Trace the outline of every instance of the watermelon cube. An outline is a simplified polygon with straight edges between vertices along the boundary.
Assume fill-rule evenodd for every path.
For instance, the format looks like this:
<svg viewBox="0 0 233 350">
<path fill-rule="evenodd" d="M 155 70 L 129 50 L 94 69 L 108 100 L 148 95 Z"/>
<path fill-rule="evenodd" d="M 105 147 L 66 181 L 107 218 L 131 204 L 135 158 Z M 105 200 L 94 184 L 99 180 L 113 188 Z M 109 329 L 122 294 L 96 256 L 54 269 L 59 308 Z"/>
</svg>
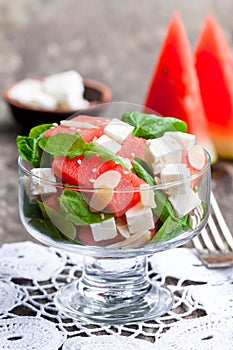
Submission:
<svg viewBox="0 0 233 350">
<path fill-rule="evenodd" d="M 146 141 L 146 139 L 141 138 L 131 135 L 129 135 L 123 143 L 121 148 L 120 150 L 117 154 L 122 157 L 127 158 L 131 160 L 133 160 L 134 157 L 139 157 L 143 159 L 144 159 L 144 149 Z"/>
<path fill-rule="evenodd" d="M 58 133 L 63 133 L 74 134 L 79 133 L 84 140 L 84 141 L 88 143 L 90 142 L 95 138 L 96 138 L 100 137 L 103 133 L 104 127 L 109 123 L 110 119 L 108 118 L 95 117 L 89 116 L 81 115 L 76 117 L 75 117 L 66 121 L 64 121 L 64 124 L 59 125 L 48 130 L 44 133 L 44 136 L 47 137 L 55 135 Z M 65 122 L 71 123 L 74 122 L 74 126 L 70 126 Z M 77 126 L 75 126 L 75 122 L 77 122 L 80 124 Z M 93 128 L 91 128 L 91 125 L 93 125 Z"/>
<path fill-rule="evenodd" d="M 99 167 L 105 163 L 100 160 L 100 156 L 96 156 L 89 158 L 84 159 L 82 155 L 71 159 L 68 157 L 63 157 L 59 156 L 54 159 L 52 166 L 54 174 L 59 177 L 62 181 L 64 183 L 76 186 L 80 186 L 88 188 L 93 188 L 93 181 L 97 178 L 99 171 Z"/>
<path fill-rule="evenodd" d="M 71 159 L 67 157 L 57 157 L 54 159 L 52 167 L 55 175 L 62 179 L 62 182 L 67 184 L 89 188 L 93 188 L 93 184 L 98 177 L 109 170 L 114 170 L 120 173 L 121 176 L 119 184 L 115 188 L 115 192 L 108 206 L 108 210 L 118 216 L 123 215 L 128 209 L 137 204 L 140 200 L 140 195 L 139 191 L 140 185 L 145 183 L 144 181 L 122 166 L 112 161 L 102 161 L 99 156 L 83 159 L 85 158 L 79 156 Z"/>
<path fill-rule="evenodd" d="M 45 131 L 44 136 L 45 137 L 47 137 L 55 135 L 59 133 L 64 133 L 75 134 L 77 130 L 69 128 L 65 126 L 59 125 L 57 126 L 55 126 Z"/>
<path fill-rule="evenodd" d="M 115 214 L 115 216 L 119 217 L 123 215 L 126 211 L 138 203 L 141 199 L 139 191 L 140 185 L 146 183 L 142 179 L 130 171 L 126 169 L 119 164 L 109 161 L 102 165 L 102 166 L 99 170 L 99 175 L 107 171 L 112 170 L 118 171 L 121 175 L 121 179 L 118 185 L 116 186 L 114 195 L 108 206 L 109 210 Z"/>
</svg>

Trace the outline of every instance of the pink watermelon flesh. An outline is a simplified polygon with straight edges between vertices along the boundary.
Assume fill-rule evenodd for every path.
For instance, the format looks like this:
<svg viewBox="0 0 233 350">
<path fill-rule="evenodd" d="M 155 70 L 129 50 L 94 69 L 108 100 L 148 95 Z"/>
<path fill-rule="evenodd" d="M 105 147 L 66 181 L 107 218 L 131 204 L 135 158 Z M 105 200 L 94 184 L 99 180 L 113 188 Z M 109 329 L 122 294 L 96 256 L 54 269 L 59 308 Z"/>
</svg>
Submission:
<svg viewBox="0 0 233 350">
<path fill-rule="evenodd" d="M 179 14 L 175 12 L 168 26 L 166 36 L 160 51 L 158 58 L 146 96 L 144 103 L 145 107 L 148 107 L 164 116 L 169 116 L 178 118 L 186 122 L 188 126 L 188 132 L 197 135 L 197 139 L 199 143 L 208 148 L 215 158 L 215 154 L 209 134 L 200 92 L 198 80 L 193 60 L 191 49 L 185 29 Z"/>
<path fill-rule="evenodd" d="M 71 127 L 68 127 L 63 125 L 59 125 L 48 130 L 44 133 L 44 136 L 47 137 L 55 135 L 58 133 L 63 133 L 74 134 L 79 133 L 82 137 L 87 143 L 91 142 L 94 138 L 98 138 L 99 137 L 103 134 L 103 130 L 106 125 L 110 120 L 109 118 L 94 117 L 81 115 L 76 117 L 72 118 L 72 120 L 91 124 L 96 127 L 90 128 L 79 128 L 75 129 Z"/>
<path fill-rule="evenodd" d="M 77 121 L 89 123 L 96 126 L 100 127 L 101 126 L 106 126 L 111 120 L 111 118 L 108 118 L 95 116 L 79 115 L 79 116 L 72 118 L 72 120 Z"/>
<path fill-rule="evenodd" d="M 81 157 L 77 157 L 70 159 L 67 157 L 57 157 L 54 159 L 52 167 L 55 175 L 62 179 L 63 183 L 89 188 L 93 188 L 93 181 L 102 174 L 110 170 L 118 171 L 121 175 L 121 179 L 119 183 L 115 188 L 116 192 L 108 206 L 110 212 L 112 212 L 117 216 L 123 215 L 128 209 L 137 204 L 140 200 L 140 193 L 134 190 L 139 188 L 141 184 L 146 183 L 141 179 L 137 177 L 137 176 L 120 165 L 115 163 L 112 161 L 101 161 L 98 155 L 93 157 L 84 159 Z"/>
<path fill-rule="evenodd" d="M 59 125 L 55 127 L 52 127 L 52 128 L 45 131 L 44 136 L 45 137 L 47 137 L 55 135 L 59 133 L 64 133 L 75 134 L 76 132 L 76 130 L 66 127 L 66 126 Z"/>
<path fill-rule="evenodd" d="M 226 125 L 233 117 L 233 87 L 232 83 L 233 77 L 233 64 L 231 52 L 224 35 L 213 16 L 210 15 L 206 17 L 203 28 L 201 32 L 194 52 L 196 60 L 196 70 L 198 75 L 202 97 L 207 119 L 211 122 L 221 125 Z"/>
<path fill-rule="evenodd" d="M 55 175 L 62 179 L 62 182 L 68 184 L 76 186 L 80 186 L 88 188 L 91 188 L 93 183 L 88 180 L 95 179 L 97 175 L 97 172 L 93 172 L 93 169 L 98 169 L 103 163 L 98 156 L 93 157 L 85 159 L 81 156 L 75 157 L 71 159 L 68 157 L 64 157 L 60 156 L 55 158 L 52 165 L 53 171 Z"/>
<path fill-rule="evenodd" d="M 121 149 L 118 153 L 119 156 L 133 160 L 134 157 L 139 157 L 143 159 L 144 159 L 144 151 L 146 140 L 138 137 L 131 135 L 126 138 L 126 139 L 123 143 Z"/>
<path fill-rule="evenodd" d="M 140 193 L 135 190 L 140 188 L 140 185 L 146 183 L 133 173 L 129 171 L 120 165 L 110 161 L 105 163 L 100 169 L 100 173 L 103 173 L 107 171 L 112 170 L 118 171 L 121 175 L 121 179 L 119 183 L 115 188 L 116 192 L 114 194 L 112 199 L 108 206 L 111 212 L 113 212 L 117 217 L 121 216 L 129 209 L 135 205 L 140 201 Z"/>
</svg>

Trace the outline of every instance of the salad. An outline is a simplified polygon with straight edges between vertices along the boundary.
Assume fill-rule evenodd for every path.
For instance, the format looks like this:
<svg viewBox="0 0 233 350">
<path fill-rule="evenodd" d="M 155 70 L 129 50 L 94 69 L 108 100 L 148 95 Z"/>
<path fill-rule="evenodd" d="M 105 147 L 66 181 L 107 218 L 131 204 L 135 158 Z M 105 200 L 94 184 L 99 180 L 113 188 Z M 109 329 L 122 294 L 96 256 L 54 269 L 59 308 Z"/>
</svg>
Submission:
<svg viewBox="0 0 233 350">
<path fill-rule="evenodd" d="M 23 188 L 23 211 L 29 225 L 41 233 L 59 241 L 81 245 L 103 246 L 109 248 L 132 248 L 173 238 L 185 231 L 195 229 L 205 217 L 205 204 L 199 193 L 198 184 L 201 179 L 201 170 L 205 168 L 207 157 L 203 147 L 196 143 L 195 135 L 187 133 L 187 124 L 179 119 L 135 112 L 128 112 L 117 118 L 107 118 L 81 115 L 62 121 L 58 124 L 45 124 L 34 127 L 27 136 L 17 136 L 18 152 L 23 160 L 31 163 L 30 175 L 26 172 L 20 181 Z"/>
</svg>

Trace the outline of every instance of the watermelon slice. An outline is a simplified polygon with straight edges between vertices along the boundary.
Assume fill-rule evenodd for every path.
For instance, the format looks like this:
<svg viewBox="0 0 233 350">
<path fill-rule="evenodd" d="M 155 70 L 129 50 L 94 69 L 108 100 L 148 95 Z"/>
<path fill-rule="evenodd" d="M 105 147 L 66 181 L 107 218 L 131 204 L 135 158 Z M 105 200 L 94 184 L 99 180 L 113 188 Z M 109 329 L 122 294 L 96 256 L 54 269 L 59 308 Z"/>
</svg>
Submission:
<svg viewBox="0 0 233 350">
<path fill-rule="evenodd" d="M 140 193 L 136 190 L 139 189 L 141 184 L 146 184 L 143 180 L 136 175 L 130 171 L 128 171 L 123 167 L 119 164 L 109 161 L 104 164 L 99 170 L 98 176 L 103 173 L 107 171 L 112 170 L 118 171 L 121 175 L 121 179 L 119 183 L 116 187 L 115 192 L 111 201 L 108 206 L 109 210 L 115 214 L 115 216 L 119 217 L 123 215 L 126 211 L 137 204 L 141 200 Z"/>
<path fill-rule="evenodd" d="M 223 32 L 214 17 L 210 15 L 205 18 L 203 27 L 194 50 L 196 69 L 199 80 L 200 88 L 203 102 L 211 136 L 215 145 L 218 155 L 225 158 L 233 158 L 233 83 L 233 62 L 231 52 Z"/>
<path fill-rule="evenodd" d="M 100 160 L 99 156 L 95 156 L 90 158 L 85 159 L 81 156 L 75 157 L 71 159 L 69 157 L 65 157 L 59 156 L 54 159 L 52 166 L 54 174 L 60 178 L 61 178 L 63 183 L 72 185 L 76 186 L 80 186 L 88 188 L 91 188 L 93 184 L 92 180 L 96 179 L 99 173 L 99 170 L 97 171 L 104 163 L 104 162 Z"/>
<path fill-rule="evenodd" d="M 198 80 L 194 64 L 191 50 L 187 35 L 181 19 L 179 13 L 175 13 L 171 19 L 168 27 L 166 36 L 159 55 L 146 96 L 144 103 L 145 106 L 159 113 L 164 116 L 169 116 L 178 118 L 184 121 L 188 124 L 188 132 L 197 135 L 197 142 L 201 144 L 208 149 L 212 157 L 212 161 L 216 161 L 216 153 L 209 134 L 205 113 L 202 102 Z"/>
<path fill-rule="evenodd" d="M 89 188 L 93 188 L 93 182 L 102 174 L 110 170 L 114 170 L 119 172 L 121 176 L 120 182 L 116 187 L 115 192 L 108 206 L 109 211 L 114 213 L 117 216 L 121 216 L 130 208 L 137 204 L 140 200 L 140 193 L 135 189 L 139 189 L 141 184 L 146 183 L 133 173 L 127 170 L 119 164 L 112 161 L 102 161 L 99 156 L 84 159 L 80 156 L 71 159 L 67 157 L 56 157 L 53 162 L 52 166 L 55 175 L 62 179 L 63 183 Z"/>
<path fill-rule="evenodd" d="M 71 121 L 76 121 L 84 124 L 82 128 L 81 126 L 76 128 L 63 125 L 59 125 L 48 130 L 44 133 L 44 136 L 47 137 L 55 135 L 58 133 L 66 133 L 73 134 L 78 133 L 81 135 L 85 142 L 91 142 L 94 138 L 98 138 L 99 137 L 103 134 L 103 130 L 106 125 L 107 124 L 108 124 L 111 119 L 107 118 L 95 117 L 81 115 L 68 120 Z M 87 129 L 85 126 L 88 122 L 89 125 L 93 125 L 93 128 L 88 127 Z"/>
<path fill-rule="evenodd" d="M 131 160 L 133 160 L 134 157 L 139 157 L 143 159 L 144 159 L 144 148 L 146 141 L 146 139 L 141 138 L 131 135 L 129 135 L 123 143 L 121 149 L 117 154 L 122 157 L 127 158 Z"/>
<path fill-rule="evenodd" d="M 59 125 L 55 127 L 53 127 L 45 131 L 44 136 L 45 137 L 47 137 L 55 135 L 59 133 L 64 133 L 75 134 L 77 130 L 69 128 L 65 126 Z"/>
</svg>

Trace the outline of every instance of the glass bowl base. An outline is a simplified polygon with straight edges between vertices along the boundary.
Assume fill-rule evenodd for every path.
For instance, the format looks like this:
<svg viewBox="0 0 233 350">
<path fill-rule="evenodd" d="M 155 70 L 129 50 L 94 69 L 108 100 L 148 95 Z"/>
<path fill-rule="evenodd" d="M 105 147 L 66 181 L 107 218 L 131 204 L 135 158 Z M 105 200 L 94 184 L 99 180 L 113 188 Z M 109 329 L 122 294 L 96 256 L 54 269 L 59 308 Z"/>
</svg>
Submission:
<svg viewBox="0 0 233 350">
<path fill-rule="evenodd" d="M 170 310 L 173 304 L 173 294 L 167 289 L 163 287 L 160 287 L 153 283 L 151 283 L 146 293 L 138 298 L 133 298 L 123 299 L 121 303 L 116 297 L 117 302 L 114 302 L 114 296 L 111 301 L 107 300 L 103 302 L 97 301 L 93 298 L 85 297 L 79 290 L 80 279 L 62 287 L 57 293 L 54 300 L 58 309 L 67 316 L 81 321 L 105 324 L 122 324 L 148 320 L 153 319 L 164 314 Z"/>
</svg>

